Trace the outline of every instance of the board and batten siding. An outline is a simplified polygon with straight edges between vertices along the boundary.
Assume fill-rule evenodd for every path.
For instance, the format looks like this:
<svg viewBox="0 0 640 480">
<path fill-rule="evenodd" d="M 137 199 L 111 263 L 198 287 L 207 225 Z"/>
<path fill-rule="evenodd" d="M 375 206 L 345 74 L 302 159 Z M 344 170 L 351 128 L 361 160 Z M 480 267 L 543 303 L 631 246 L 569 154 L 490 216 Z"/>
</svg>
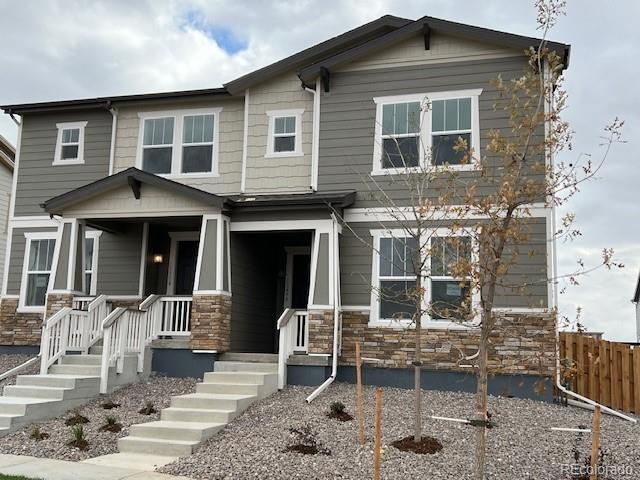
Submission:
<svg viewBox="0 0 640 480">
<path fill-rule="evenodd" d="M 376 106 L 374 97 L 474 89 L 483 88 L 479 101 L 479 121 L 481 150 L 484 155 L 490 130 L 499 129 L 507 136 L 510 131 L 508 124 L 508 112 L 494 110 L 493 106 L 496 95 L 495 87 L 490 82 L 500 74 L 506 79 L 521 75 L 527 61 L 523 56 L 494 59 L 397 67 L 372 70 L 340 72 L 331 75 L 331 94 L 322 93 L 321 102 L 318 186 L 320 191 L 339 190 L 358 190 L 356 202 L 352 207 L 369 207 L 382 206 L 370 194 L 371 185 L 367 185 L 367 176 L 372 173 L 376 122 Z M 392 181 L 382 176 L 375 176 L 376 181 L 398 205 L 409 205 L 410 193 L 403 181 Z M 466 180 L 478 178 L 478 171 L 461 171 L 458 177 L 461 184 Z M 496 188 L 491 184 L 480 185 L 477 192 L 481 195 Z M 433 196 L 438 196 L 437 188 L 432 188 Z"/>
<path fill-rule="evenodd" d="M 218 125 L 219 130 L 218 141 L 218 176 L 208 175 L 191 176 L 187 175 L 169 176 L 170 179 L 214 194 L 230 194 L 239 193 L 241 188 L 242 161 L 244 126 L 244 102 L 242 98 L 213 101 L 198 101 L 180 102 L 144 105 L 140 104 L 134 107 L 120 107 L 118 113 L 114 159 L 114 173 L 136 166 L 138 150 L 140 123 L 139 113 L 156 111 L 161 112 L 195 109 L 222 108 Z"/>
<path fill-rule="evenodd" d="M 503 284 L 518 287 L 525 285 L 521 292 L 514 288 L 497 287 L 495 307 L 500 308 L 547 308 L 547 239 L 545 218 L 531 218 L 526 220 L 528 239 L 524 244 L 519 245 L 515 262 L 509 269 L 508 275 L 502 279 Z M 350 223 L 350 228 L 345 228 L 340 238 L 341 299 L 344 306 L 367 306 L 371 304 L 372 238 L 369 230 L 382 229 L 380 223 L 372 222 Z M 513 251 L 507 247 L 504 258 L 510 258 Z M 394 229 L 394 224 L 390 222 L 385 227 Z"/>
<path fill-rule="evenodd" d="M 4 268 L 8 230 L 9 210 L 12 187 L 13 171 L 3 164 L 0 164 L 0 279 L 4 279 Z"/>
<path fill-rule="evenodd" d="M 251 88 L 249 94 L 247 149 L 245 188 L 246 193 L 305 192 L 310 191 L 311 182 L 313 111 L 313 94 L 305 91 L 294 72 Z M 302 156 L 264 158 L 267 152 L 268 128 L 269 119 L 267 115 L 267 111 L 303 109 L 302 120 L 301 144 Z"/>
<path fill-rule="evenodd" d="M 108 110 L 87 110 L 71 113 L 24 114 L 23 119 L 19 164 L 16 169 L 17 187 L 15 202 L 15 217 L 46 214 L 39 205 L 45 201 L 108 175 L 111 138 L 112 116 Z M 84 144 L 84 164 L 66 165 L 53 165 L 58 132 L 56 123 L 77 122 L 86 121 Z"/>
</svg>

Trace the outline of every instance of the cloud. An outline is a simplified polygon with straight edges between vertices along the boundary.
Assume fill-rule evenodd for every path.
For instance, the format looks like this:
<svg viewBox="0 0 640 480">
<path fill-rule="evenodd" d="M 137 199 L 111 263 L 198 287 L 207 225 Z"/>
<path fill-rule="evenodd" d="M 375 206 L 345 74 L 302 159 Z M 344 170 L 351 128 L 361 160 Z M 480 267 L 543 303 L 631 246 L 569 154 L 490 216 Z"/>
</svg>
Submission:
<svg viewBox="0 0 640 480">
<path fill-rule="evenodd" d="M 2 16 L 0 104 L 184 89 L 214 87 L 388 13 L 413 19 L 427 15 L 536 37 L 534 2 L 458 0 L 359 0 L 331 2 L 323 9 L 317 1 L 183 0 L 117 0 L 85 2 L 80 0 L 25 2 L 0 0 Z M 589 328 L 605 331 L 609 339 L 635 340 L 634 312 L 630 300 L 640 266 L 640 223 L 638 219 L 638 190 L 640 174 L 635 147 L 640 139 L 640 96 L 634 95 L 640 66 L 634 59 L 640 40 L 640 33 L 635 20 L 640 15 L 640 2 L 611 2 L 604 10 L 600 1 L 569 2 L 568 16 L 561 19 L 551 35 L 553 39 L 573 44 L 571 65 L 566 75 L 570 100 L 566 116 L 576 131 L 573 149 L 560 157 L 568 162 L 583 151 L 599 156 L 602 128 L 616 116 L 626 119 L 625 145 L 615 145 L 599 180 L 589 183 L 568 207 L 576 213 L 583 236 L 573 243 L 558 245 L 560 273 L 570 271 L 579 255 L 595 262 L 602 247 L 613 247 L 627 267 L 618 271 L 598 270 L 559 298 L 561 310 L 570 316 L 578 305 L 583 306 L 584 321 Z M 15 142 L 17 129 L 5 115 L 0 118 L 0 132 Z"/>
</svg>

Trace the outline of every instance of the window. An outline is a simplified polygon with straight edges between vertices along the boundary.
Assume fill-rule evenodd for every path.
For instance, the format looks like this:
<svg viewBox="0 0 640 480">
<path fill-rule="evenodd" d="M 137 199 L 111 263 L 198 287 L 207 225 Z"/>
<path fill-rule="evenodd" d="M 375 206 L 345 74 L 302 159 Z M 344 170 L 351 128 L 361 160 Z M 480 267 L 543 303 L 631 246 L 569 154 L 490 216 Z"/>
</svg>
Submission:
<svg viewBox="0 0 640 480">
<path fill-rule="evenodd" d="M 281 111 L 268 111 L 267 114 L 269 118 L 269 128 L 266 157 L 291 156 L 302 156 L 301 145 L 301 117 L 304 110 L 283 110 Z"/>
<path fill-rule="evenodd" d="M 183 136 L 182 168 L 181 173 L 196 173 L 211 172 L 212 168 L 213 156 L 214 120 L 214 115 L 190 115 L 184 117 Z"/>
<path fill-rule="evenodd" d="M 97 271 L 98 255 L 100 231 L 87 231 L 85 237 L 85 249 L 84 253 L 85 257 L 84 263 L 85 287 L 85 293 L 92 295 L 96 295 L 97 287 Z"/>
<path fill-rule="evenodd" d="M 426 93 L 374 98 L 376 106 L 376 115 L 373 174 L 378 175 L 403 173 L 423 167 L 448 165 L 452 169 L 463 170 L 477 168 L 466 155 L 468 148 L 479 153 L 479 97 L 482 89 L 460 91 Z M 464 151 L 454 147 L 459 144 L 459 137 L 465 141 L 467 147 Z"/>
<path fill-rule="evenodd" d="M 382 156 L 381 161 L 382 169 L 416 167 L 420 165 L 420 125 L 421 113 L 420 102 L 410 102 L 406 103 L 384 104 L 382 112 Z"/>
<path fill-rule="evenodd" d="M 139 141 L 138 168 L 148 172 L 160 175 L 183 176 L 191 175 L 200 176 L 217 176 L 217 155 L 218 121 L 221 108 L 181 110 L 167 112 L 160 112 L 140 113 L 142 134 Z"/>
<path fill-rule="evenodd" d="M 171 173 L 172 165 L 174 117 L 163 117 L 165 118 L 145 119 L 144 125 L 142 169 L 150 173 L 163 174 L 167 174 Z"/>
<path fill-rule="evenodd" d="M 38 238 L 38 236 L 27 237 L 25 264 L 23 276 L 21 298 L 23 307 L 44 307 L 51 273 L 55 244 L 55 238 Z"/>
<path fill-rule="evenodd" d="M 469 162 L 467 151 L 472 146 L 471 115 L 471 97 L 441 100 L 434 100 L 431 105 L 432 125 L 431 157 L 433 165 L 461 165 L 466 156 L 465 164 Z M 466 149 L 460 149 L 460 138 L 466 142 Z"/>
<path fill-rule="evenodd" d="M 378 290 L 380 319 L 405 319 L 410 320 L 416 311 L 414 294 L 416 276 L 414 268 L 414 258 L 417 248 L 415 238 L 380 238 L 379 245 L 379 279 Z"/>
<path fill-rule="evenodd" d="M 84 130 L 87 122 L 75 122 L 73 123 L 61 123 L 57 124 L 58 134 L 54 158 L 53 165 L 76 164 L 80 164 L 84 163 Z"/>
<path fill-rule="evenodd" d="M 430 250 L 431 284 L 431 311 L 430 315 L 433 320 L 467 319 L 470 312 L 470 281 L 466 278 L 460 278 L 454 270 L 465 261 L 471 262 L 471 238 L 463 236 L 455 237 L 432 237 Z"/>
</svg>

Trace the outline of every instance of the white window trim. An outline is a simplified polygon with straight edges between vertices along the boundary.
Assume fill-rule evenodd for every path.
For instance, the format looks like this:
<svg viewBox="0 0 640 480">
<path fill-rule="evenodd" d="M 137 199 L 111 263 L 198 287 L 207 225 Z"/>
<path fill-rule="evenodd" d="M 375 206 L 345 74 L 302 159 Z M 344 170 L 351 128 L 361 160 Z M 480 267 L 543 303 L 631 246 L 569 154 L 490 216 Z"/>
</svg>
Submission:
<svg viewBox="0 0 640 480">
<path fill-rule="evenodd" d="M 139 129 L 136 159 L 136 168 L 142 169 L 144 130 L 144 120 L 165 118 L 170 117 L 174 118 L 174 124 L 171 165 L 171 172 L 164 174 L 155 174 L 165 178 L 198 178 L 219 177 L 219 131 L 220 117 L 223 107 L 215 107 L 213 108 L 204 108 L 164 111 L 138 112 L 139 122 Z M 182 161 L 184 117 L 193 115 L 214 115 L 214 129 L 212 161 L 212 172 L 182 173 Z M 166 147 L 170 145 L 163 145 Z"/>
<path fill-rule="evenodd" d="M 56 126 L 58 130 L 54 159 L 52 163 L 53 166 L 62 165 L 71 165 L 84 164 L 84 142 L 85 128 L 88 122 L 84 121 L 82 122 L 75 122 L 57 123 Z M 79 129 L 78 150 L 77 158 L 65 160 L 61 158 L 62 152 L 62 135 L 64 129 Z"/>
<path fill-rule="evenodd" d="M 85 231 L 85 239 L 92 238 L 94 242 L 93 245 L 92 261 L 91 278 L 91 284 L 89 287 L 89 295 L 95 296 L 97 291 L 98 264 L 99 252 L 99 241 L 102 231 L 96 231 Z M 86 264 L 83 263 L 83 269 L 86 278 L 86 273 L 90 273 L 89 272 L 86 267 Z"/>
<path fill-rule="evenodd" d="M 303 132 L 302 127 L 302 114 L 304 113 L 304 109 L 291 109 L 287 110 L 270 110 L 265 112 L 268 117 L 268 131 L 267 144 L 265 158 L 298 157 L 303 157 L 304 155 L 302 151 L 302 136 Z M 280 117 L 295 117 L 295 142 L 294 151 L 290 152 L 274 152 L 275 119 Z"/>
<path fill-rule="evenodd" d="M 20 313 L 45 313 L 46 297 L 48 293 L 52 288 L 55 274 L 55 265 L 57 258 L 56 249 L 58 242 L 58 232 L 25 232 L 25 254 L 23 260 L 23 264 L 20 289 L 19 299 L 17 311 Z M 27 306 L 26 304 L 28 265 L 30 255 L 31 243 L 34 240 L 54 240 L 55 244 L 51 268 L 49 272 L 49 282 L 45 296 L 45 305 L 41 306 Z"/>
<path fill-rule="evenodd" d="M 472 148 L 476 155 L 480 152 L 479 107 L 479 97 L 482 93 L 482 89 L 464 90 L 424 93 L 379 97 L 374 97 L 373 100 L 376 105 L 376 113 L 372 175 L 382 175 L 405 174 L 419 171 L 426 168 L 442 169 L 442 166 L 435 166 L 426 163 L 425 145 L 431 145 L 432 126 L 432 109 L 427 112 L 421 112 L 420 138 L 419 145 L 419 167 L 394 168 L 382 168 L 382 124 L 383 106 L 389 104 L 418 102 L 422 105 L 424 101 L 443 100 L 461 98 L 471 98 L 471 126 Z M 478 166 L 473 161 L 463 165 L 449 165 L 448 169 L 462 171 L 477 170 Z"/>
<path fill-rule="evenodd" d="M 369 231 L 373 239 L 370 312 L 368 327 L 405 328 L 409 327 L 414 328 L 411 320 L 379 319 L 380 305 L 378 292 L 380 284 L 379 263 L 380 238 L 407 238 L 407 232 L 402 229 L 377 229 Z M 426 312 L 421 323 L 423 328 L 458 330 L 463 330 L 474 328 L 477 324 L 477 317 L 468 322 L 460 322 L 441 320 L 433 320 Z M 478 263 L 478 250 L 476 238 L 471 232 L 461 230 L 453 232 L 447 228 L 440 228 L 430 231 L 426 234 L 432 237 L 444 237 L 467 236 L 471 237 L 472 263 Z M 431 300 L 432 289 L 430 284 L 429 272 L 430 264 L 428 260 L 424 262 L 427 270 L 422 272 L 424 281 L 429 282 L 428 293 L 424 299 L 423 309 L 427 308 Z M 480 300 L 480 293 L 474 290 L 472 294 L 472 308 L 478 308 Z M 421 240 L 421 245 L 425 242 Z"/>
</svg>

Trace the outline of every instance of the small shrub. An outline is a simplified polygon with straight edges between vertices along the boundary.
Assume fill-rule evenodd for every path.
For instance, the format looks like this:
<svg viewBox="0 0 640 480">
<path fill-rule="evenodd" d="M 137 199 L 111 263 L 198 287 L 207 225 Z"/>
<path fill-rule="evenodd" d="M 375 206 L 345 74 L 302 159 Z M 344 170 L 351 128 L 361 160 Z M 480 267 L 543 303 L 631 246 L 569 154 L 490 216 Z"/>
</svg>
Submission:
<svg viewBox="0 0 640 480">
<path fill-rule="evenodd" d="M 83 424 L 77 424 L 72 426 L 71 430 L 72 436 L 72 440 L 67 444 L 80 450 L 86 450 L 88 446 L 88 442 L 86 439 Z"/>
<path fill-rule="evenodd" d="M 66 426 L 72 426 L 89 423 L 89 419 L 86 417 L 82 415 L 77 410 L 73 412 L 73 415 L 66 420 L 65 423 Z"/>
<path fill-rule="evenodd" d="M 285 448 L 285 452 L 293 452 L 310 455 L 322 454 L 323 455 L 331 455 L 331 451 L 325 447 L 316 439 L 316 435 L 309 426 L 304 426 L 300 428 L 290 428 L 290 433 L 296 437 L 295 443 L 289 445 Z"/>
<path fill-rule="evenodd" d="M 108 431 L 116 433 L 122 430 L 122 425 L 118 422 L 116 417 L 112 416 L 107 416 L 105 419 L 106 423 L 102 426 L 100 428 L 101 431 Z"/>
<path fill-rule="evenodd" d="M 152 401 L 148 400 L 145 403 L 145 407 L 140 410 L 139 409 L 139 413 L 146 415 L 151 415 L 157 412 Z"/>
<path fill-rule="evenodd" d="M 34 426 L 30 435 L 30 438 L 37 441 L 43 440 L 49 438 L 49 434 L 41 431 L 38 426 Z"/>
<path fill-rule="evenodd" d="M 330 412 L 326 415 L 330 418 L 336 419 L 343 422 L 350 421 L 354 419 L 350 414 L 345 411 L 345 405 L 339 401 L 335 401 L 330 404 Z"/>
<path fill-rule="evenodd" d="M 331 403 L 330 407 L 331 413 L 336 414 L 340 414 L 344 412 L 346 407 L 345 406 L 342 402 L 338 401 L 335 401 Z"/>
<path fill-rule="evenodd" d="M 122 404 L 111 402 L 113 401 L 109 401 L 104 403 L 103 402 L 102 407 L 103 409 L 110 410 L 115 408 L 119 408 L 121 405 Z"/>
</svg>

